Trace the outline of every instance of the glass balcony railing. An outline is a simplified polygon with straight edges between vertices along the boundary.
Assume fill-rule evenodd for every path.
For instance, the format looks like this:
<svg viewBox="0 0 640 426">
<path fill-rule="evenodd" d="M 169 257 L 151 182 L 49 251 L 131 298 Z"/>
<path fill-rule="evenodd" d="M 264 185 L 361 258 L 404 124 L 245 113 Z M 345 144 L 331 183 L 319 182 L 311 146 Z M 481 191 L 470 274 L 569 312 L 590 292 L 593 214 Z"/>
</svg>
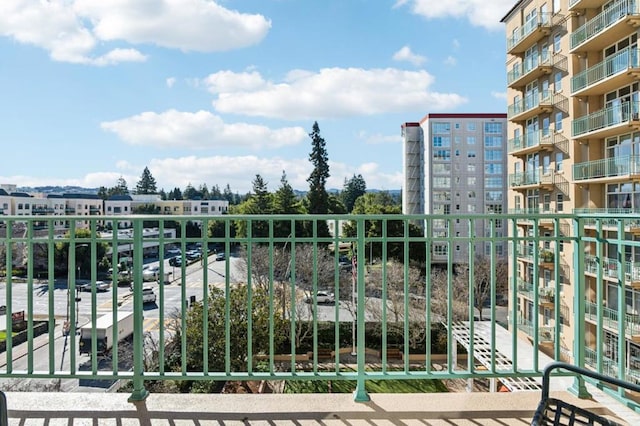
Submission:
<svg viewBox="0 0 640 426">
<path fill-rule="evenodd" d="M 549 185 L 553 185 L 555 181 L 555 174 L 550 170 L 544 171 L 542 167 L 536 169 L 513 173 L 508 175 L 508 182 L 509 186 L 514 187 Z"/>
<path fill-rule="evenodd" d="M 635 16 L 640 14 L 640 4 L 635 0 L 620 0 L 614 3 L 601 13 L 595 17 L 589 20 L 582 26 L 573 32 L 570 37 L 570 49 L 573 50 L 585 43 L 629 16 Z"/>
<path fill-rule="evenodd" d="M 484 321 L 476 321 L 476 284 L 498 295 L 498 280 L 506 280 L 506 287 L 521 292 L 525 283 L 515 274 L 497 276 L 498 262 L 536 260 L 561 266 L 560 240 L 569 253 L 579 253 L 585 243 L 580 226 L 589 216 L 570 214 L 538 214 L 533 211 L 523 214 L 502 214 L 503 229 L 515 229 L 524 216 L 535 224 L 549 217 L 574 224 L 566 235 L 507 236 L 492 227 L 486 234 L 484 223 L 495 223 L 496 215 L 225 215 L 217 217 L 192 215 L 64 216 L 5 216 L 0 219 L 0 307 L 7 319 L 0 379 L 60 380 L 63 389 L 73 381 L 120 381 L 130 387 L 132 401 L 144 399 L 149 383 L 168 381 L 172 383 L 263 380 L 294 381 L 352 380 L 357 401 L 366 399 L 365 383 L 394 376 L 397 380 L 441 380 L 467 378 L 518 378 L 541 374 L 524 363 L 535 350 L 561 351 L 558 324 L 543 324 L 543 305 L 561 292 L 558 282 L 533 294 L 540 300 L 530 313 L 532 321 L 523 321 L 517 305 L 498 307 L 492 297 Z M 453 244 L 466 248 L 467 258 L 488 261 L 487 276 L 479 276 L 481 268 L 471 268 L 468 275 L 454 274 L 454 257 L 448 254 L 443 265 L 432 265 L 433 256 Z M 425 328 L 449 340 L 465 330 L 458 344 L 483 363 L 484 369 L 454 365 L 453 345 L 423 346 Z M 517 330 L 524 330 L 534 341 L 525 354 L 520 344 L 509 349 L 507 356 L 520 361 L 511 365 L 494 364 L 503 355 L 496 343 L 498 333 L 509 342 Z M 584 270 L 580 267 L 563 274 L 573 285 L 575 300 L 586 300 Z M 571 316 L 577 325 L 601 311 L 601 320 L 608 324 L 618 317 L 603 307 L 595 310 L 590 306 Z M 465 237 L 437 238 L 430 233 L 437 221 L 452 222 Z M 640 323 L 628 314 L 624 323 L 615 325 L 627 335 L 639 335 Z M 601 215 L 595 221 L 627 220 L 629 216 Z M 578 343 L 573 355 L 577 364 L 585 363 Z M 380 359 L 374 364 L 364 362 L 373 349 Z M 506 329 L 497 318 L 499 307 L 506 316 Z M 480 328 L 488 333 L 488 340 L 477 340 Z M 69 228 L 59 233 L 55 223 L 66 223 Z M 437 357 L 445 364 L 436 370 L 432 361 Z M 343 235 L 331 235 L 328 229 L 343 229 Z M 482 358 L 487 349 L 501 356 Z M 505 256 L 499 256 L 497 246 L 505 246 Z M 50 232 L 35 232 L 42 223 Z M 110 232 L 107 223 L 119 232 Z"/>
<path fill-rule="evenodd" d="M 507 115 L 509 119 L 514 119 L 528 112 L 533 112 L 540 108 L 553 106 L 556 102 L 566 99 L 561 95 L 557 94 L 550 90 L 543 90 L 538 92 L 525 95 L 524 98 L 508 106 Z"/>
<path fill-rule="evenodd" d="M 632 121 L 638 120 L 640 111 L 640 103 L 635 101 L 630 102 L 625 102 L 618 105 L 612 106 L 572 121 L 572 136 L 577 137 L 598 132 L 599 131 Z"/>
<path fill-rule="evenodd" d="M 537 338 L 540 343 L 549 343 L 553 342 L 555 330 L 555 327 L 551 326 L 538 326 Z M 532 321 L 522 318 L 518 322 L 518 329 L 524 332 L 528 335 L 532 337 L 536 335 L 534 323 Z"/>
<path fill-rule="evenodd" d="M 556 63 L 566 59 L 564 56 L 552 53 L 547 50 L 543 50 L 540 54 L 536 55 L 526 56 L 523 61 L 515 65 L 507 74 L 507 83 L 509 86 L 518 81 L 529 81 L 535 78 L 539 73 L 533 72 L 539 69 L 540 73 L 549 72 L 544 70 L 554 66 Z"/>
<path fill-rule="evenodd" d="M 621 324 L 626 335 L 630 337 L 635 336 L 640 336 L 640 315 L 633 313 L 635 314 L 626 313 L 624 317 L 624 324 Z M 619 328 L 620 314 L 617 309 L 613 309 L 602 305 L 602 320 L 604 326 L 610 329 L 618 330 Z M 598 322 L 598 304 L 591 302 L 585 302 L 585 318 L 590 321 L 594 322 Z"/>
<path fill-rule="evenodd" d="M 606 59 L 604 61 L 577 74 L 571 80 L 571 93 L 574 94 L 588 87 L 619 74 L 624 73 L 630 69 L 640 68 L 640 64 L 638 52 L 638 48 L 625 48 L 613 56 Z"/>
<path fill-rule="evenodd" d="M 531 18 L 521 27 L 516 30 L 512 35 L 507 38 L 507 51 L 512 53 L 516 50 L 524 50 L 522 49 L 517 49 L 522 44 L 533 36 L 535 32 L 542 28 L 550 28 L 554 21 L 555 16 L 551 13 L 540 13 Z"/>
<path fill-rule="evenodd" d="M 508 140 L 507 146 L 510 154 L 517 152 L 522 151 L 538 148 L 552 148 L 554 140 L 553 135 L 553 129 L 547 129 L 545 130 L 540 130 L 533 132 L 529 132 L 525 134 Z"/>
<path fill-rule="evenodd" d="M 616 177 L 624 177 L 640 173 L 640 156 L 633 156 L 628 155 L 580 163 L 573 165 L 573 181 L 592 179 L 596 179 Z"/>
</svg>

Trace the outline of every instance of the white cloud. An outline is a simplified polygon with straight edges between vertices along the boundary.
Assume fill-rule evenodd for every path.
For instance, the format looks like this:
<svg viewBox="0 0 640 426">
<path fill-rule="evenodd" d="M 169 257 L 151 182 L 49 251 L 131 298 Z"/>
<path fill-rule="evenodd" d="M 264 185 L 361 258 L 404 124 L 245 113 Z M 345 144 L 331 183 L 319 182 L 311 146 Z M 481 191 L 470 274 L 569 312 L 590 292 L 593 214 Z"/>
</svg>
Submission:
<svg viewBox="0 0 640 426">
<path fill-rule="evenodd" d="M 385 135 L 378 133 L 371 134 L 365 131 L 360 131 L 358 134 L 358 138 L 364 141 L 365 143 L 375 145 L 375 144 L 398 143 L 402 143 L 402 138 L 399 131 L 397 135 Z"/>
<path fill-rule="evenodd" d="M 500 92 L 492 91 L 491 94 L 494 98 L 507 100 L 507 93 L 505 92 Z"/>
<path fill-rule="evenodd" d="M 434 81 L 434 77 L 426 71 L 408 71 L 396 69 L 324 68 L 317 72 L 302 70 L 292 70 L 281 82 L 266 81 L 256 73 L 245 73 L 235 74 L 227 70 L 211 75 L 203 81 L 217 97 L 213 101 L 214 108 L 221 113 L 229 113 L 294 120 L 363 116 L 367 116 L 386 113 L 402 113 L 423 110 L 426 104 L 433 111 L 452 110 L 468 101 L 463 96 L 453 93 L 442 93 L 429 90 Z"/>
<path fill-rule="evenodd" d="M 117 48 L 105 54 L 96 52 L 102 42 L 137 44 L 154 44 L 162 47 L 179 49 L 185 51 L 223 51 L 255 45 L 265 37 L 271 26 L 271 22 L 261 15 L 243 13 L 225 8 L 212 1 L 204 0 L 111 0 L 102 2 L 93 0 L 68 0 L 48 1 L 26 0 L 1 0 L 0 5 L 0 35 L 11 38 L 21 43 L 35 45 L 48 51 L 52 59 L 58 61 L 102 66 L 127 61 L 142 61 L 146 56 L 131 48 Z"/>
<path fill-rule="evenodd" d="M 166 84 L 168 88 L 172 88 L 174 85 L 176 81 L 176 78 L 172 77 L 170 77 L 166 79 Z"/>
<path fill-rule="evenodd" d="M 452 41 L 452 45 L 454 50 L 458 50 L 459 49 L 461 45 L 458 39 L 453 39 Z"/>
<path fill-rule="evenodd" d="M 410 46 L 403 46 L 401 49 L 394 53 L 393 60 L 398 61 L 407 61 L 411 63 L 416 66 L 420 66 L 426 61 L 426 57 L 416 54 L 412 52 Z"/>
<path fill-rule="evenodd" d="M 110 65 L 114 65 L 123 62 L 142 62 L 146 61 L 147 57 L 138 51 L 134 49 L 114 49 L 106 54 L 99 57 L 91 61 L 92 64 L 100 66 Z"/>
<path fill-rule="evenodd" d="M 500 21 L 513 6 L 515 0 L 440 0 L 436 1 L 430 0 L 403 0 L 396 4 L 401 6 L 407 4 L 411 4 L 412 13 L 423 16 L 429 19 L 449 17 L 466 19 L 475 26 L 483 27 L 489 29 L 504 29 L 503 25 Z"/>
<path fill-rule="evenodd" d="M 161 113 L 146 112 L 120 120 L 100 123 L 103 129 L 115 133 L 124 141 L 134 145 L 147 145 L 160 148 L 178 146 L 197 149 L 227 146 L 244 147 L 253 149 L 268 148 L 266 149 L 299 144 L 308 137 L 307 133 L 302 127 L 288 127 L 277 129 L 271 129 L 265 126 L 242 123 L 226 123 L 219 117 L 207 111 L 198 111 L 194 113 L 169 110 Z"/>
<path fill-rule="evenodd" d="M 450 66 L 455 66 L 457 63 L 457 59 L 454 57 L 450 55 L 444 60 L 444 64 Z"/>
</svg>

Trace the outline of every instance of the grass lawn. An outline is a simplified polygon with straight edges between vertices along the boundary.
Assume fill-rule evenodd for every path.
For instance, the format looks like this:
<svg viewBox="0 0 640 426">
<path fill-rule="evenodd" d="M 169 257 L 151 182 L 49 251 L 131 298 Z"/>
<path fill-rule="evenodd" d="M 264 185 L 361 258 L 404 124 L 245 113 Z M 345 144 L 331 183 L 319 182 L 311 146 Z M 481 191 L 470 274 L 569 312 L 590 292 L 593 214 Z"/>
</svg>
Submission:
<svg viewBox="0 0 640 426">
<path fill-rule="evenodd" d="M 443 384 L 441 380 L 430 380 L 418 379 L 404 380 L 386 379 L 384 380 L 367 380 L 365 384 L 366 391 L 370 393 L 425 393 L 448 392 L 447 387 Z M 355 391 L 357 381 L 351 380 L 289 380 L 284 387 L 284 393 L 328 393 L 331 385 L 331 393 L 351 393 Z"/>
</svg>

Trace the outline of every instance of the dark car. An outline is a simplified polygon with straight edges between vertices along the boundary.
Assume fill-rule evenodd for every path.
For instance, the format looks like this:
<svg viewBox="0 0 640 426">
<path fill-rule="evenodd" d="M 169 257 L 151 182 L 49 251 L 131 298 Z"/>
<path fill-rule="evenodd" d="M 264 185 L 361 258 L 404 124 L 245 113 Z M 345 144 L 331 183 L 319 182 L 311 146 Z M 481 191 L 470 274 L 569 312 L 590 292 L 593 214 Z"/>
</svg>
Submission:
<svg viewBox="0 0 640 426">
<path fill-rule="evenodd" d="M 171 258 L 170 258 L 168 263 L 169 263 L 170 266 L 178 267 L 182 265 L 182 259 L 180 256 L 176 256 Z"/>
</svg>

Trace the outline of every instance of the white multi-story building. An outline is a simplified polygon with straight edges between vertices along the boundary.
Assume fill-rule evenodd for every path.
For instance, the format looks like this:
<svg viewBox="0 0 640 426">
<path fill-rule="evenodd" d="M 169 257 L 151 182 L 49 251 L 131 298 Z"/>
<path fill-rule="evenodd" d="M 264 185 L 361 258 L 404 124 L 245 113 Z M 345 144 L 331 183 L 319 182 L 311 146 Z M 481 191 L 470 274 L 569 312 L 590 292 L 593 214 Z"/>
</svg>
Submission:
<svg viewBox="0 0 640 426">
<path fill-rule="evenodd" d="M 499 113 L 439 113 L 428 114 L 418 123 L 406 123 L 402 125 L 404 145 L 404 165 L 403 214 L 461 215 L 465 214 L 506 213 L 507 207 L 506 132 L 508 115 Z M 451 232 L 458 237 L 467 237 L 469 226 L 443 218 L 434 220 L 432 237 L 444 239 L 433 243 L 431 259 L 435 262 L 447 262 L 449 250 L 453 250 L 454 263 L 468 262 L 468 247 L 462 244 L 449 247 L 448 238 Z M 504 220 L 496 219 L 494 228 L 480 219 L 474 223 L 476 232 L 495 232 L 494 237 L 505 236 Z M 506 246 L 501 243 L 495 245 L 497 256 L 506 256 Z M 475 247 L 477 253 L 490 254 L 491 244 Z"/>
</svg>

